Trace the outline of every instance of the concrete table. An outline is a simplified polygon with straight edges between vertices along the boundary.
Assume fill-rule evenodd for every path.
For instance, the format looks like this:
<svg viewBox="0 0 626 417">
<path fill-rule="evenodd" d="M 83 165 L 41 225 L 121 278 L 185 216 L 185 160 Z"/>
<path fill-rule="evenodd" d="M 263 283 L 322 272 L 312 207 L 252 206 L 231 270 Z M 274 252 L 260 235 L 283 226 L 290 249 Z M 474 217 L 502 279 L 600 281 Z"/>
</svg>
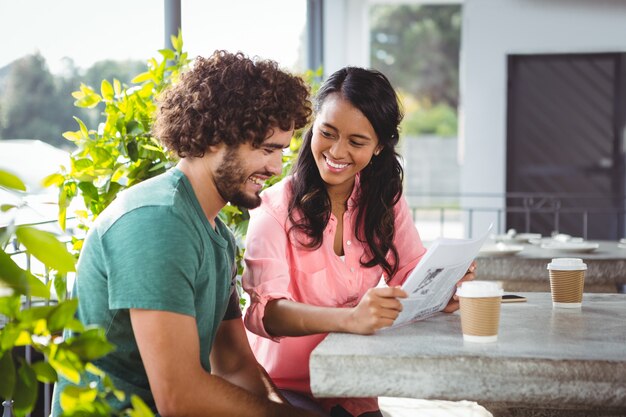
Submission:
<svg viewBox="0 0 626 417">
<path fill-rule="evenodd" d="M 447 400 L 470 400 L 479 402 L 497 416 L 626 416 L 626 294 L 584 294 L 582 310 L 553 309 L 550 293 L 523 293 L 529 302 L 503 304 L 498 341 L 490 344 L 476 344 L 463 341 L 459 314 L 439 313 L 431 318 L 394 329 L 383 330 L 371 336 L 331 333 L 313 352 L 310 359 L 311 387 L 314 394 L 320 397 L 360 397 L 383 396 Z"/>
<path fill-rule="evenodd" d="M 588 266 L 585 281 L 585 292 L 623 292 L 626 285 L 626 248 L 619 248 L 617 242 L 607 241 L 598 241 L 599 249 L 589 253 L 559 252 L 543 249 L 538 245 L 524 244 L 524 250 L 514 255 L 500 256 L 481 256 L 477 258 L 478 267 L 476 279 L 493 280 L 500 281 L 504 289 L 510 291 L 549 291 L 549 278 L 546 267 L 552 258 L 561 257 L 569 257 L 582 258 Z"/>
</svg>

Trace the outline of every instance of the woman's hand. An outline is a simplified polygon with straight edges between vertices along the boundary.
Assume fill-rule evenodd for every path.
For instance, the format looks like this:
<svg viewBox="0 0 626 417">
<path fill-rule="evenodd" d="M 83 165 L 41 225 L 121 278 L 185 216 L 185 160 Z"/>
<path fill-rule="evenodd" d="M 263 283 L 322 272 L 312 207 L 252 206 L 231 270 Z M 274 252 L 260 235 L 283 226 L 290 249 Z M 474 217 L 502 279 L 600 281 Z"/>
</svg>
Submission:
<svg viewBox="0 0 626 417">
<path fill-rule="evenodd" d="M 372 288 L 368 290 L 362 298 L 357 306 L 351 309 L 349 316 L 347 331 L 351 333 L 362 334 L 372 334 L 379 329 L 390 326 L 398 316 L 402 309 L 402 305 L 398 298 L 405 298 L 409 295 L 399 287 L 385 287 L 381 288 Z"/>
<path fill-rule="evenodd" d="M 477 267 L 476 261 L 473 261 L 468 270 L 462 278 L 457 282 L 456 287 L 461 286 L 462 282 L 466 281 L 470 281 L 474 279 L 475 275 L 474 273 Z M 443 311 L 447 313 L 451 313 L 459 309 L 459 302 L 458 295 L 454 294 L 447 305 Z"/>
</svg>

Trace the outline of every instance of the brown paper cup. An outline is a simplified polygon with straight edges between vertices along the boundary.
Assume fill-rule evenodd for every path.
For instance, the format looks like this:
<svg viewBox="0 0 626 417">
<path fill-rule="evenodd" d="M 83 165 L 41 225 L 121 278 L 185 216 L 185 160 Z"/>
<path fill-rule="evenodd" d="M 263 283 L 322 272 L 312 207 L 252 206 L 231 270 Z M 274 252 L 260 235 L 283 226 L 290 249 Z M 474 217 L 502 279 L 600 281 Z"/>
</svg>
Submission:
<svg viewBox="0 0 626 417">
<path fill-rule="evenodd" d="M 584 285 L 585 270 L 549 270 L 552 299 L 554 308 L 581 308 Z"/>
<path fill-rule="evenodd" d="M 468 297 L 459 297 L 460 303 L 461 319 L 462 331 L 464 340 L 472 342 L 485 343 L 497 341 L 497 337 L 499 325 L 500 317 L 501 297 L 486 297 L 482 298 Z"/>
</svg>

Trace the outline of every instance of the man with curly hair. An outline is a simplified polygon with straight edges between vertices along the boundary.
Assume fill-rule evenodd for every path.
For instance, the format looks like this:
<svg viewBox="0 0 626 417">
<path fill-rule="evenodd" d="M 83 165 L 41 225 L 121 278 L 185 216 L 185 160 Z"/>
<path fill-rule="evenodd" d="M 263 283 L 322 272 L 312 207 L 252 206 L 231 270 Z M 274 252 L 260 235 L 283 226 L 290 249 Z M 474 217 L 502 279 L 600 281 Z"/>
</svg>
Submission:
<svg viewBox="0 0 626 417">
<path fill-rule="evenodd" d="M 116 350 L 96 362 L 127 395 L 123 402 L 113 398 L 109 404 L 119 411 L 130 405 L 130 395 L 138 395 L 160 416 L 313 416 L 286 404 L 252 354 L 244 331 L 235 284 L 235 241 L 227 226 L 219 220 L 218 212 L 228 203 L 252 209 L 261 203 L 259 195 L 265 181 L 282 170 L 282 150 L 289 146 L 294 130 L 303 127 L 311 114 L 308 89 L 302 79 L 280 70 L 275 62 L 250 59 L 241 54 L 218 51 L 208 58 L 198 58 L 191 69 L 161 97 L 154 133 L 167 149 L 181 157 L 177 166 L 122 193 L 99 217 L 87 236 L 79 263 L 75 288 L 79 301 L 78 318 L 86 325 L 96 324 L 105 329 Z M 53 416 L 61 414 L 56 389 Z M 60 386 L 69 384 L 63 379 Z"/>
</svg>

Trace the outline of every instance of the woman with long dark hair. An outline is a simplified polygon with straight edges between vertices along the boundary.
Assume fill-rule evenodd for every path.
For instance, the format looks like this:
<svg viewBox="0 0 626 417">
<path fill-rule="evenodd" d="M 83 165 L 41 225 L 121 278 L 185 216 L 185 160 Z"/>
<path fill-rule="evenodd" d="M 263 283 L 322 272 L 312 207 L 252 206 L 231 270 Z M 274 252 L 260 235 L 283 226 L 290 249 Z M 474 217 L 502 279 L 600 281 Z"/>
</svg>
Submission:
<svg viewBox="0 0 626 417">
<path fill-rule="evenodd" d="M 315 102 L 316 119 L 305 137 L 292 174 L 263 193 L 261 207 L 251 212 L 245 255 L 246 267 L 242 283 L 252 299 L 245 320 L 255 354 L 287 399 L 303 407 L 309 401 L 333 416 L 381 416 L 376 399 L 311 399 L 308 364 L 311 351 L 330 332 L 370 334 L 393 323 L 402 308 L 400 301 L 407 294 L 398 287 L 414 268 L 426 251 L 417 232 L 406 201 L 402 196 L 403 171 L 395 149 L 399 139 L 398 128 L 402 115 L 396 94 L 386 77 L 378 71 L 352 67 L 346 67 L 332 74 L 320 88 Z M 459 307 L 455 299 L 445 309 L 452 312 Z M 379 285 L 382 276 L 386 285 Z M 463 278 L 472 279 L 471 273 Z"/>
</svg>

